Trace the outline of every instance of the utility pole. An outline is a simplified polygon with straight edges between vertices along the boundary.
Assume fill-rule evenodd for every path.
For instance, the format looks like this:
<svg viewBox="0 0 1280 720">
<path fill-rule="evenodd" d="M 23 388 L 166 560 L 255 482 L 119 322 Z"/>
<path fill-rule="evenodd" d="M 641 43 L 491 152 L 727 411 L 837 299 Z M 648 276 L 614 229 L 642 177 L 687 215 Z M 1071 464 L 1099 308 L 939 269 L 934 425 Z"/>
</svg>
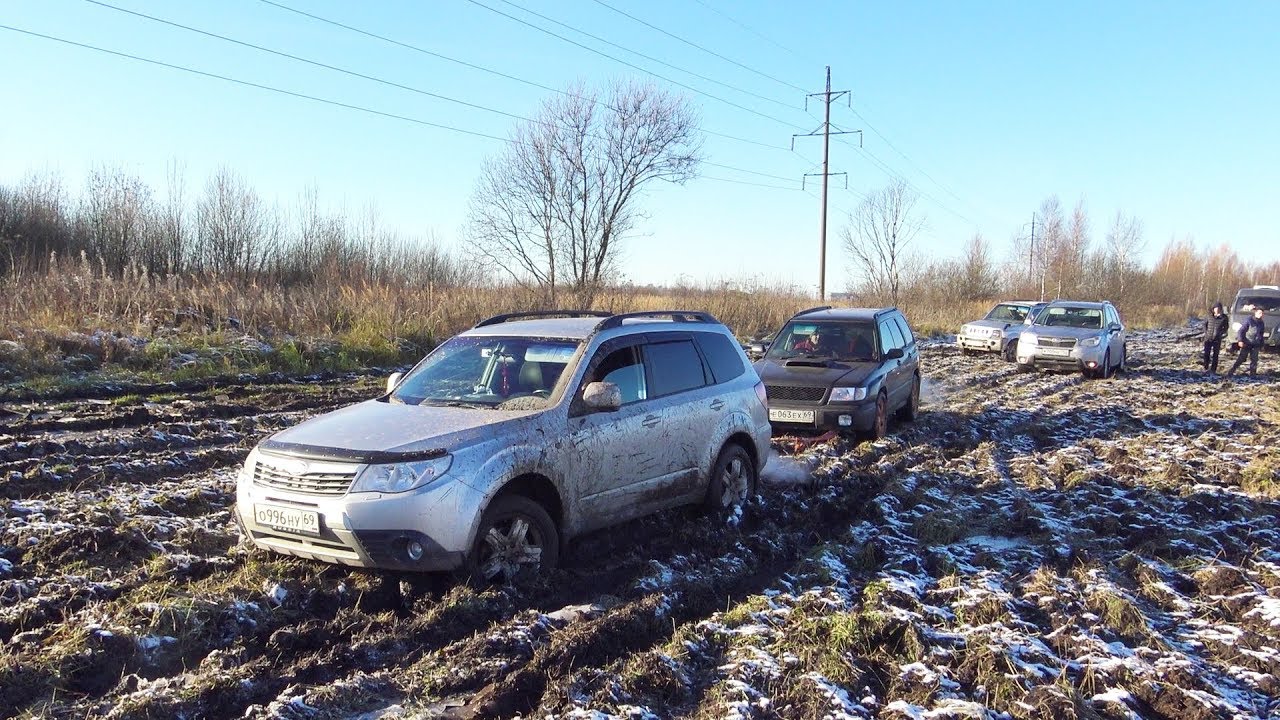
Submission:
<svg viewBox="0 0 1280 720">
<path fill-rule="evenodd" d="M 850 134 L 857 133 L 861 137 L 861 131 L 831 131 L 830 110 L 832 101 L 850 93 L 846 90 L 831 92 L 831 68 L 827 65 L 825 91 L 821 93 L 814 93 L 806 96 L 806 111 L 809 97 L 822 97 L 825 106 L 824 121 L 819 129 L 807 134 L 796 134 L 792 136 L 792 150 L 796 137 L 823 136 L 823 157 L 821 173 L 807 173 L 804 177 L 820 175 L 822 180 L 820 228 L 819 302 L 825 302 L 826 237 L 827 233 L 828 198 L 828 178 L 833 174 L 845 176 L 847 190 L 847 173 L 829 173 L 829 140 L 831 135 Z M 802 190 L 805 185 L 802 178 Z"/>
</svg>

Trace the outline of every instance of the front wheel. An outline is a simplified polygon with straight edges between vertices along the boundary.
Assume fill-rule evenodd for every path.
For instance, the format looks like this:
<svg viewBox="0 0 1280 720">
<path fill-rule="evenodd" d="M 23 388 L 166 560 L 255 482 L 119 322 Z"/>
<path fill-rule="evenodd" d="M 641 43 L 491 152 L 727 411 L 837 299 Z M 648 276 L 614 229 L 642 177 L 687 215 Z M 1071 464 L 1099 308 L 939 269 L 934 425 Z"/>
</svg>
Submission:
<svg viewBox="0 0 1280 720">
<path fill-rule="evenodd" d="M 887 435 L 888 415 L 888 403 L 886 394 L 882 391 L 877 397 L 875 417 L 869 434 L 871 439 L 876 440 L 881 439 Z"/>
<path fill-rule="evenodd" d="M 756 467 L 748 453 L 740 444 L 728 444 L 722 450 L 713 467 L 705 504 L 711 512 L 727 515 L 731 513 L 737 508 L 744 506 L 756 490 L 758 479 Z"/>
<path fill-rule="evenodd" d="M 546 572 L 554 568 L 558 562 L 559 543 L 558 534 L 554 523 L 544 508 L 535 501 L 519 495 L 508 495 L 495 499 L 484 514 L 471 551 L 468 555 L 466 569 L 469 576 L 475 581 L 488 583 L 497 582 L 507 584 Z"/>
<path fill-rule="evenodd" d="M 1006 362 L 1016 362 L 1017 341 L 1015 340 L 1006 344 L 1003 353 L 1003 357 Z"/>
<path fill-rule="evenodd" d="M 920 376 L 913 376 L 911 392 L 907 403 L 899 410 L 898 415 L 902 420 L 910 422 L 915 420 L 918 415 L 920 398 L 921 384 Z"/>
</svg>

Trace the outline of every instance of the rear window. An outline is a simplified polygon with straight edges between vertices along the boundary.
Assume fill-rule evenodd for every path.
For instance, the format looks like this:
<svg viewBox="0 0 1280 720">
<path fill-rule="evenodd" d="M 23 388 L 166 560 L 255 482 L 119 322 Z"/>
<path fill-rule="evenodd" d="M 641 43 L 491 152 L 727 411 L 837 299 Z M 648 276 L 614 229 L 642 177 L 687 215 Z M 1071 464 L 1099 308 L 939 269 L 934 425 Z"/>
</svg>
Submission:
<svg viewBox="0 0 1280 720">
<path fill-rule="evenodd" d="M 1243 295 L 1237 298 L 1234 312 L 1251 312 L 1257 307 L 1261 307 L 1265 313 L 1269 313 L 1280 312 L 1280 297 L 1275 296 Z"/>
<path fill-rule="evenodd" d="M 707 383 L 701 358 L 690 339 L 646 345 L 644 349 L 645 363 L 648 374 L 649 397 L 659 397 L 701 387 Z"/>
<path fill-rule="evenodd" d="M 704 333 L 696 334 L 698 344 L 707 359 L 715 383 L 723 383 L 741 376 L 746 371 L 739 351 L 726 336 L 716 333 Z"/>
</svg>

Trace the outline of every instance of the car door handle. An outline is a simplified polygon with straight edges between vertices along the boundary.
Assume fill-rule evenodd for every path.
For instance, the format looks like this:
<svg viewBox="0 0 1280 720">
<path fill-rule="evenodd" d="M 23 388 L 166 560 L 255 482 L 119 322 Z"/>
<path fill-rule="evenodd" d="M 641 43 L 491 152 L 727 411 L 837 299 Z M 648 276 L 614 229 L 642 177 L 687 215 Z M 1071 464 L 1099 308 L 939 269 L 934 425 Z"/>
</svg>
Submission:
<svg viewBox="0 0 1280 720">
<path fill-rule="evenodd" d="M 725 403 L 721 399 L 717 399 L 712 402 L 710 406 L 712 410 L 719 411 L 724 407 Z"/>
<path fill-rule="evenodd" d="M 661 417 L 654 415 L 647 415 L 642 421 L 642 425 L 648 428 L 653 428 L 661 422 Z"/>
</svg>

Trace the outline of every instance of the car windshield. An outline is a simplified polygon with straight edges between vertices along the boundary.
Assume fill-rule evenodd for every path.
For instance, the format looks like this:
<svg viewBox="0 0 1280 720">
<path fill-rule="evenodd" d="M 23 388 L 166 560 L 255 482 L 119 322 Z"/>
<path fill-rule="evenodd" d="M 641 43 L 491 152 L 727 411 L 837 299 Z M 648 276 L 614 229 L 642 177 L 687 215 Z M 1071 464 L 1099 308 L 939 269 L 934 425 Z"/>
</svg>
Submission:
<svg viewBox="0 0 1280 720">
<path fill-rule="evenodd" d="M 823 358 L 849 362 L 870 361 L 875 359 L 874 327 L 869 323 L 841 322 L 796 322 L 790 323 L 779 332 L 766 357 L 775 360 L 786 360 L 794 358 Z"/>
<path fill-rule="evenodd" d="M 455 337 L 438 347 L 402 381 L 390 397 L 390 401 L 408 404 L 426 404 L 465 407 L 507 409 L 542 409 L 549 406 L 548 398 L 580 343 L 572 340 L 513 337 Z"/>
<path fill-rule="evenodd" d="M 1072 307 L 1067 306 L 1047 307 L 1040 313 L 1035 321 L 1035 325 L 1054 327 L 1068 327 L 1084 329 L 1100 329 L 1102 325 L 1102 310 L 1097 308 Z"/>
<path fill-rule="evenodd" d="M 1030 310 L 1030 306 L 1025 305 L 1005 304 L 999 304 L 992 309 L 985 317 L 986 320 L 991 320 L 1014 323 L 1021 323 L 1027 316 Z"/>
<path fill-rule="evenodd" d="M 1236 306 L 1233 312 L 1251 312 L 1256 308 L 1261 307 L 1265 313 L 1271 313 L 1280 312 L 1280 296 L 1239 296 L 1236 301 Z"/>
</svg>

